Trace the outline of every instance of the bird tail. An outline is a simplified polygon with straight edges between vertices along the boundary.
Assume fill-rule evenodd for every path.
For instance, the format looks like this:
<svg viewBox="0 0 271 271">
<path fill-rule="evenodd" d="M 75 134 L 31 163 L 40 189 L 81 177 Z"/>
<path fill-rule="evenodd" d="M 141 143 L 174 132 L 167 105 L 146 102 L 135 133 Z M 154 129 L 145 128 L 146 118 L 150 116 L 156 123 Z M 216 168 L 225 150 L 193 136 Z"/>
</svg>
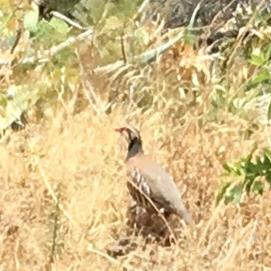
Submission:
<svg viewBox="0 0 271 271">
<path fill-rule="evenodd" d="M 190 225 L 192 221 L 192 217 L 188 210 L 183 206 L 183 208 L 181 208 L 178 210 L 178 214 L 184 221 L 188 226 L 189 223 Z"/>
</svg>

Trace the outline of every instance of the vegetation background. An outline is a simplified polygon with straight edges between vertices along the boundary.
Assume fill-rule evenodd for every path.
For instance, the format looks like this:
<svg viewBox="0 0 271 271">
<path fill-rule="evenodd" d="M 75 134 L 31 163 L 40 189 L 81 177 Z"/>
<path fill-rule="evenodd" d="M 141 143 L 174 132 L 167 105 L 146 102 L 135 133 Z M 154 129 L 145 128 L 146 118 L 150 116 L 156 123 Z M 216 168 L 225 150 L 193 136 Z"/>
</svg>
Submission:
<svg viewBox="0 0 271 271">
<path fill-rule="evenodd" d="M 57 10 L 72 18 L 73 25 L 49 14 L 39 17 L 38 8 L 25 1 L 0 0 L 0 196 L 0 270 L 236 270 L 271 270 L 271 156 L 270 152 L 271 84 L 271 17 L 269 1 L 223 1 L 218 11 L 214 1 L 195 2 L 193 8 L 180 8 L 181 1 L 107 1 L 81 0 L 67 10 Z M 123 160 L 126 154 L 125 148 L 113 128 L 129 123 L 141 129 L 145 149 L 172 174 L 194 219 L 193 226 L 183 228 L 179 222 L 177 229 L 178 243 L 166 247 L 154 242 L 146 243 L 142 236 L 130 235 L 136 247 L 127 254 L 114 258 L 107 253 L 107 248 L 126 234 L 126 210 L 130 200 L 125 185 L 126 180 Z"/>
</svg>

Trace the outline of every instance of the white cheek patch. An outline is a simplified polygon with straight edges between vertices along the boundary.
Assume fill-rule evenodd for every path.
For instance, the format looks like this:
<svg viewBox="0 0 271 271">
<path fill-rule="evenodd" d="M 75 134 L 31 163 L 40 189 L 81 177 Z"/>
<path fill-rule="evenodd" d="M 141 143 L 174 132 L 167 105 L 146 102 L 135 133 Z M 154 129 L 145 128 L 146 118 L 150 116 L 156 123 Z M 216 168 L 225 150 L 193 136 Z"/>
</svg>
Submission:
<svg viewBox="0 0 271 271">
<path fill-rule="evenodd" d="M 127 143 L 131 142 L 130 141 L 130 137 L 129 134 L 125 133 L 124 137 Z"/>
</svg>

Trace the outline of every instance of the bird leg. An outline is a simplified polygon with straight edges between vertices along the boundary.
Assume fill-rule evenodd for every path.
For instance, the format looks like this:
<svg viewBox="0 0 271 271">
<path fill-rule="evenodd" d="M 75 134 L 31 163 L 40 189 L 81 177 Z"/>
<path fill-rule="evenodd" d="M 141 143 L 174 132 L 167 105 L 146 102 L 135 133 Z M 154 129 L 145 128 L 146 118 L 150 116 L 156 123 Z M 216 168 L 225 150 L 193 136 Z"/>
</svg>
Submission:
<svg viewBox="0 0 271 271">
<path fill-rule="evenodd" d="M 128 220 L 127 225 L 132 228 L 140 231 L 140 228 L 147 226 L 150 224 L 150 218 L 147 212 L 144 207 L 140 206 L 135 202 L 132 202 L 134 203 L 130 205 L 127 210 L 127 214 Z"/>
</svg>

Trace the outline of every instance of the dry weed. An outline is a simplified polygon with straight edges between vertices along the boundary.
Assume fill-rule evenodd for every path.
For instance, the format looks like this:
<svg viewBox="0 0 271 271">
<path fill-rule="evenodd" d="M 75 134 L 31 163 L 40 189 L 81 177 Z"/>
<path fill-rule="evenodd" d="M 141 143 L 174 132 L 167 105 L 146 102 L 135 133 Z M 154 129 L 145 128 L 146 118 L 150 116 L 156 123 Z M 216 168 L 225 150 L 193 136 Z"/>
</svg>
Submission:
<svg viewBox="0 0 271 271">
<path fill-rule="evenodd" d="M 0 270 L 150 270 L 154 268 L 160 270 L 271 270 L 270 205 L 270 191 L 263 196 L 251 197 L 242 206 L 224 205 L 214 207 L 214 193 L 218 185 L 222 162 L 227 159 L 234 159 L 247 152 L 253 144 L 253 140 L 246 140 L 239 132 L 243 124 L 237 121 L 229 121 L 223 126 L 208 124 L 200 128 L 198 124 L 198 119 L 190 117 L 183 125 L 176 125 L 163 111 L 159 112 L 131 113 L 134 120 L 134 124 L 141 127 L 145 150 L 150 153 L 172 173 L 182 192 L 184 199 L 193 215 L 195 223 L 189 228 L 183 229 L 179 237 L 179 243 L 168 247 L 162 247 L 155 243 L 145 245 L 141 236 L 130 236 L 138 245 L 136 249 L 125 255 L 116 259 L 106 254 L 106 247 L 119 237 L 125 235 L 126 208 L 130 200 L 125 187 L 125 173 L 123 169 L 123 159 L 126 153 L 114 129 L 127 121 L 131 115 L 123 109 L 115 108 L 110 115 L 96 115 L 89 108 L 73 117 L 59 112 L 55 117 L 41 125 L 31 124 L 24 130 L 11 134 L 6 134 L 1 140 L 0 151 L 1 155 L 0 174 L 1 178 L 0 219 Z"/>
</svg>

